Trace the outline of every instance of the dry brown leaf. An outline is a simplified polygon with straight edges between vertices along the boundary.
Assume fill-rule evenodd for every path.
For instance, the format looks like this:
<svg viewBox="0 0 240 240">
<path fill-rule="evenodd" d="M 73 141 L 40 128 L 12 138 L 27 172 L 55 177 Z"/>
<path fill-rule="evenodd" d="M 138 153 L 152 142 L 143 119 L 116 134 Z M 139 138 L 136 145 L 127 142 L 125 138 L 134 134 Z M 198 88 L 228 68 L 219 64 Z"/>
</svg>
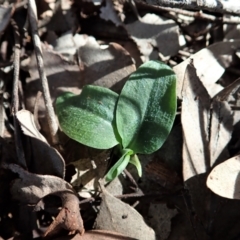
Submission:
<svg viewBox="0 0 240 240">
<path fill-rule="evenodd" d="M 217 84 L 216 83 L 225 71 L 226 68 L 229 67 L 232 62 L 233 55 L 240 46 L 240 41 L 234 41 L 236 42 L 230 41 L 232 42 L 221 42 L 213 44 L 208 47 L 201 50 L 193 55 L 188 59 L 179 64 L 173 68 L 177 76 L 177 95 L 181 100 L 181 94 L 182 90 L 185 71 L 190 59 L 193 59 L 195 65 L 197 70 L 197 75 L 207 90 L 211 98 L 224 88 Z"/>
<path fill-rule="evenodd" d="M 179 28 L 177 24 L 172 20 L 168 19 L 168 20 L 161 17 L 157 15 L 148 13 L 141 19 L 129 24 L 126 24 L 125 27 L 128 32 L 130 37 L 136 42 L 140 51 L 143 56 L 143 61 L 158 59 L 158 52 L 153 48 L 157 48 L 162 55 L 167 56 L 171 56 L 176 55 L 180 48 L 179 37 Z"/>
<path fill-rule="evenodd" d="M 72 190 L 72 186 L 68 183 L 62 179 L 58 177 L 47 175 L 40 175 L 31 173 L 23 169 L 19 166 L 15 164 L 5 165 L 5 168 L 9 169 L 13 172 L 18 174 L 19 178 L 13 181 L 11 188 L 11 192 L 13 199 L 25 204 L 35 205 L 41 199 L 45 196 L 51 193 L 57 192 L 63 190 Z"/>
<path fill-rule="evenodd" d="M 45 174 L 54 175 L 63 178 L 65 173 L 65 164 L 63 159 L 59 152 L 54 148 L 52 148 L 44 137 L 38 130 L 35 124 L 34 119 L 32 113 L 26 110 L 18 111 L 16 115 L 19 122 L 22 130 L 25 135 L 30 137 L 31 147 L 31 154 L 29 168 L 32 172 L 40 174 Z"/>
<path fill-rule="evenodd" d="M 81 81 L 81 76 L 78 65 L 73 65 L 68 62 L 59 54 L 53 51 L 49 50 L 43 50 L 44 68 L 48 79 L 49 87 L 52 99 L 53 100 L 63 92 L 69 91 L 78 94 L 80 93 Z M 31 77 L 26 80 L 27 83 L 26 88 L 26 97 L 27 101 L 26 104 L 30 111 L 32 111 L 34 107 L 35 103 L 35 99 L 38 91 L 41 91 L 41 83 L 39 79 L 37 64 L 35 54 L 32 54 L 28 65 L 26 70 L 28 70 Z M 39 112 L 43 114 L 45 110 L 45 106 L 43 100 L 39 101 Z"/>
<path fill-rule="evenodd" d="M 135 238 L 139 240 L 156 240 L 154 231 L 150 227 L 146 225 L 143 218 L 134 208 L 109 194 L 103 186 L 101 186 L 103 192 L 102 195 L 102 201 L 100 206 L 100 210 L 96 219 L 95 224 L 95 228 L 103 230 L 116 231 L 129 237 Z"/>
<path fill-rule="evenodd" d="M 71 191 L 61 191 L 53 194 L 57 195 L 61 198 L 62 202 L 62 208 L 57 216 L 51 224 L 45 233 L 44 236 L 53 236 L 58 234 L 61 230 L 61 229 L 65 229 L 71 233 L 75 233 L 76 232 L 82 235 L 84 234 L 85 230 L 84 231 L 83 221 L 80 214 L 79 201 L 78 197 Z"/>
<path fill-rule="evenodd" d="M 182 110 L 181 119 L 183 131 L 183 176 L 185 181 L 190 178 L 196 175 L 206 172 L 210 162 L 209 155 L 208 143 L 209 139 L 208 133 L 210 121 L 210 98 L 207 92 L 202 83 L 199 79 L 196 74 L 196 70 L 193 65 L 188 65 L 186 69 L 183 86 L 182 97 Z"/>
<path fill-rule="evenodd" d="M 240 199 L 240 176 L 239 171 L 240 173 L 240 155 L 236 155 L 238 156 L 233 157 L 218 165 L 212 170 L 207 179 L 207 186 L 215 193 L 220 196 L 232 199 Z"/>
<path fill-rule="evenodd" d="M 91 84 L 97 85 L 109 88 L 116 91 L 120 91 L 122 88 L 128 76 L 136 70 L 136 68 L 130 55 L 123 47 L 116 43 L 110 43 L 107 48 L 103 48 L 93 39 L 89 39 L 85 45 L 79 49 L 79 56 L 81 60 L 81 64 L 80 68 L 83 70 L 82 72 L 84 79 L 84 81 L 82 85 Z"/>
</svg>

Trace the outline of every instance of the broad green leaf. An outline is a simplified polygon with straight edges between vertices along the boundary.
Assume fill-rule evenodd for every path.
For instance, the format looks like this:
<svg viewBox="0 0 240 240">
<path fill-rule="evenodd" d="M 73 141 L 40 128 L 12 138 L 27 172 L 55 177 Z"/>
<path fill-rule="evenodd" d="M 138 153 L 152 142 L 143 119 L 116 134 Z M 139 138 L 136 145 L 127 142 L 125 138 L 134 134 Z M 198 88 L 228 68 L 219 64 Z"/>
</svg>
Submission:
<svg viewBox="0 0 240 240">
<path fill-rule="evenodd" d="M 116 131 L 116 127 L 114 121 L 114 114 L 116 103 L 118 98 L 118 94 L 106 88 L 95 86 L 88 85 L 84 87 L 80 95 L 75 95 L 71 93 L 66 93 L 61 96 L 57 98 L 56 105 L 56 110 L 61 128 L 62 128 L 63 132 L 71 138 L 83 144 L 94 148 L 103 149 L 107 149 L 112 147 L 118 144 L 119 142 L 116 137 L 115 133 Z"/>
<path fill-rule="evenodd" d="M 135 153 L 134 155 L 131 156 L 129 163 L 133 164 L 137 169 L 138 173 L 138 174 L 141 178 L 142 174 L 142 167 L 138 157 Z"/>
<path fill-rule="evenodd" d="M 121 157 L 113 166 L 108 172 L 106 176 L 106 181 L 110 181 L 117 177 L 127 166 L 130 160 L 130 155 L 134 154 L 133 153 L 133 151 L 129 149 L 124 149 L 123 151 L 123 155 Z"/>
<path fill-rule="evenodd" d="M 131 149 L 136 153 L 150 154 L 160 148 L 166 139 L 172 127 L 175 116 L 176 108 L 176 77 L 172 69 L 164 63 L 157 61 L 149 61 L 139 67 L 139 68 L 136 72 L 132 74 L 122 89 L 117 106 L 116 114 L 117 128 L 122 140 L 123 148 L 127 148 Z"/>
</svg>

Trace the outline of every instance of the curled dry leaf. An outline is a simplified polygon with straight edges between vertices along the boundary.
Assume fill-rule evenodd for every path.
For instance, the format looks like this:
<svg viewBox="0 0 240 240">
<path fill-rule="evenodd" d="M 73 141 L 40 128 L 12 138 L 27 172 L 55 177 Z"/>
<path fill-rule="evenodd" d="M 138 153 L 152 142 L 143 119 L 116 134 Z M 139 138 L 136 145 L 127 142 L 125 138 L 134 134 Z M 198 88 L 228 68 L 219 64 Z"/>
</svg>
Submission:
<svg viewBox="0 0 240 240">
<path fill-rule="evenodd" d="M 47 175 L 40 175 L 31 173 L 25 170 L 19 166 L 15 164 L 4 165 L 5 168 L 9 169 L 13 172 L 18 174 L 19 178 L 14 180 L 10 190 L 12 195 L 13 199 L 25 204 L 35 205 L 41 199 L 45 196 L 51 193 L 57 192 L 63 190 L 72 190 L 72 186 L 68 183 L 62 179 L 58 177 Z"/>
<path fill-rule="evenodd" d="M 32 113 L 26 110 L 18 111 L 16 115 L 19 122 L 22 130 L 25 135 L 30 137 L 32 155 L 31 156 L 31 162 L 29 167 L 31 171 L 40 174 L 46 174 L 53 175 L 64 178 L 65 168 L 65 164 L 63 159 L 59 152 L 55 149 L 50 146 L 45 138 L 38 130 L 35 124 L 34 119 Z"/>
<path fill-rule="evenodd" d="M 193 55 L 188 59 L 179 64 L 173 68 L 177 76 L 177 95 L 180 100 L 182 96 L 181 94 L 183 86 L 185 71 L 190 59 L 193 59 L 195 65 L 197 69 L 197 75 L 202 83 L 206 88 L 211 98 L 224 88 L 217 84 L 216 83 L 225 71 L 226 68 L 230 66 L 233 56 L 236 51 L 240 46 L 240 41 L 230 42 L 221 42 L 213 44 L 208 47 L 201 50 Z"/>
<path fill-rule="evenodd" d="M 238 156 L 233 157 L 218 165 L 212 170 L 207 179 L 207 186 L 215 193 L 220 196 L 232 199 L 240 199 L 240 155 L 236 155 Z"/>
<path fill-rule="evenodd" d="M 137 44 L 140 51 L 143 56 L 143 61 L 152 60 L 158 59 L 158 52 L 154 51 L 154 48 L 158 48 L 160 53 L 165 56 L 171 56 L 176 55 L 180 48 L 179 37 L 179 28 L 177 24 L 172 20 L 167 20 L 157 15 L 153 14 L 147 14 L 141 19 L 129 24 L 126 24 L 125 27 L 128 32 L 130 36 Z"/>
<path fill-rule="evenodd" d="M 102 192 L 102 201 L 100 206 L 100 210 L 96 219 L 95 225 L 96 229 L 107 230 L 112 231 L 116 231 L 129 237 L 140 240 L 144 240 L 146 239 L 151 240 L 155 240 L 155 235 L 154 231 L 150 227 L 146 225 L 143 218 L 134 208 L 109 194 L 101 184 Z"/>
<path fill-rule="evenodd" d="M 60 197 L 62 201 L 62 207 L 59 213 L 47 230 L 44 235 L 50 237 L 48 236 L 53 236 L 59 233 L 61 229 L 64 229 L 72 233 L 78 232 L 81 236 L 82 235 L 84 234 L 85 230 L 84 231 L 83 221 L 80 214 L 79 201 L 78 197 L 71 191 L 60 191 L 53 194 Z"/>
</svg>

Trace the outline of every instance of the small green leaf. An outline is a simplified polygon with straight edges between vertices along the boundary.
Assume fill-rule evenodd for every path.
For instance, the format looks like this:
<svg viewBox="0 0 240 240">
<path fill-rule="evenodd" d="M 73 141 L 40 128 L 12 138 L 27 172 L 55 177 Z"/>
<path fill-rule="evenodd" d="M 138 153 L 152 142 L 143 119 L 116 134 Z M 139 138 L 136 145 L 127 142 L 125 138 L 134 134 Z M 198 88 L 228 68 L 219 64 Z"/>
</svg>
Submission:
<svg viewBox="0 0 240 240">
<path fill-rule="evenodd" d="M 120 143 L 119 142 L 115 134 L 116 132 L 116 125 L 114 119 L 114 112 L 116 104 L 118 98 L 118 94 L 106 88 L 95 86 L 88 85 L 84 87 L 80 95 L 75 95 L 71 93 L 66 93 L 61 96 L 57 98 L 56 105 L 56 110 L 58 117 L 60 125 L 65 134 L 71 138 L 83 144 L 94 148 L 103 149 L 108 149 Z"/>
<path fill-rule="evenodd" d="M 123 148 L 127 148 L 131 149 L 136 153 L 150 154 L 160 148 L 166 139 L 172 127 L 175 116 L 176 108 L 176 77 L 172 69 L 164 63 L 157 61 L 149 61 L 139 67 L 137 71 L 131 75 L 123 88 L 118 101 L 116 113 L 117 128 L 122 140 Z"/>
<path fill-rule="evenodd" d="M 133 164 L 137 169 L 138 173 L 138 174 L 141 178 L 142 174 L 142 167 L 138 157 L 135 153 L 134 155 L 131 156 L 129 163 Z"/>
<path fill-rule="evenodd" d="M 127 166 L 130 160 L 130 155 L 134 154 L 133 153 L 133 151 L 129 149 L 124 149 L 123 151 L 123 155 L 121 157 L 113 166 L 108 172 L 106 176 L 106 181 L 111 181 L 119 175 Z"/>
</svg>

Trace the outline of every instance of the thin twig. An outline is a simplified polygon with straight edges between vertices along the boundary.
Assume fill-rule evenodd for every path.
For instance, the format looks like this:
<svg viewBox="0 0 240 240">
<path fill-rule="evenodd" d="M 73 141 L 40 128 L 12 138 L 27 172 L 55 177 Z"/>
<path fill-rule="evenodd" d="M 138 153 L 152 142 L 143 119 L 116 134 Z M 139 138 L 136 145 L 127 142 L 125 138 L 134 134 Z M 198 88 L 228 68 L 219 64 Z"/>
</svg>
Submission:
<svg viewBox="0 0 240 240">
<path fill-rule="evenodd" d="M 148 4 L 152 6 L 157 6 L 175 8 L 185 9 L 196 10 L 207 10 L 212 12 L 227 13 L 238 15 L 240 15 L 240 1 L 236 1 L 231 0 L 231 4 L 230 1 L 220 0 L 206 0 L 202 1 L 196 0 L 187 0 L 189 1 L 183 0 L 135 0 L 138 4 L 139 2 Z"/>
<path fill-rule="evenodd" d="M 20 46 L 20 39 L 18 27 L 12 18 L 11 23 L 13 27 L 15 43 L 14 52 L 14 59 L 13 63 L 14 69 L 13 83 L 12 104 L 12 112 L 14 121 L 14 125 L 15 131 L 14 130 L 15 143 L 18 160 L 19 165 L 20 165 L 25 168 L 26 168 L 26 163 L 25 156 L 23 150 L 22 142 L 20 136 L 20 131 L 19 124 L 16 118 L 16 113 L 18 112 L 19 108 L 19 94 L 18 90 L 19 82 L 20 60 L 21 47 Z"/>
<path fill-rule="evenodd" d="M 137 1 L 136 3 L 138 7 L 150 8 L 151 10 L 160 11 L 158 10 L 163 11 L 175 13 L 187 16 L 192 17 L 196 19 L 200 19 L 207 20 L 211 22 L 219 22 L 229 24 L 238 24 L 240 23 L 240 19 L 231 19 L 227 17 L 223 16 L 224 17 L 217 17 L 210 14 L 207 14 L 200 11 L 190 11 L 183 9 L 167 7 L 160 6 L 154 5 L 150 5 L 146 3 L 141 1 Z"/>
<path fill-rule="evenodd" d="M 32 33 L 33 42 L 35 50 L 35 53 L 37 61 L 39 76 L 41 81 L 43 93 L 43 97 L 45 102 L 47 119 L 50 130 L 51 138 L 52 136 L 52 141 L 54 144 L 58 144 L 57 129 L 58 131 L 58 123 L 57 123 L 50 95 L 48 83 L 45 71 L 44 70 L 44 66 L 42 52 L 40 39 L 38 34 L 37 19 L 37 12 L 35 0 L 29 0 L 28 11 L 28 15 Z"/>
<path fill-rule="evenodd" d="M 125 170 L 123 171 L 126 175 L 132 184 L 136 187 L 136 192 L 139 188 L 139 187 L 137 183 L 131 174 L 127 169 L 123 169 Z"/>
</svg>

